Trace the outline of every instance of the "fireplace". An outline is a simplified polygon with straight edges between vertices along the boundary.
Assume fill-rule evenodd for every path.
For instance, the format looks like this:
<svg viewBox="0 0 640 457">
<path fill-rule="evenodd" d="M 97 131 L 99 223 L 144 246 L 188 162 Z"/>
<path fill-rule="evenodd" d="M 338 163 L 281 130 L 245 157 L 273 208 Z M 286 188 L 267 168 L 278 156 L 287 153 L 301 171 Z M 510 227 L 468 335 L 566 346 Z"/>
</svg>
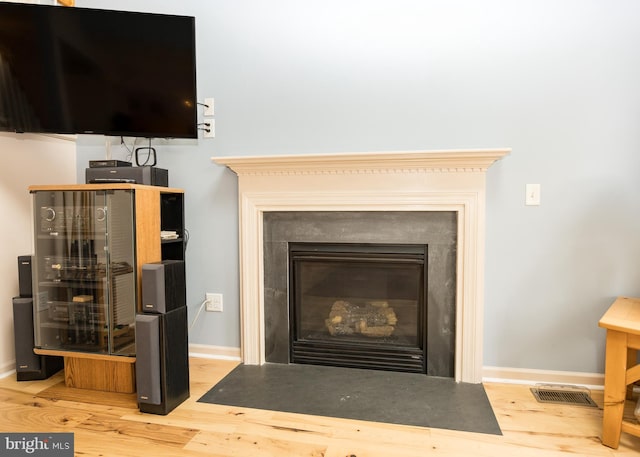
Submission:
<svg viewBox="0 0 640 457">
<path fill-rule="evenodd" d="M 426 337 L 427 245 L 415 245 L 304 243 L 290 243 L 289 248 L 289 296 L 290 362 L 347 367 L 426 373 Z"/>
<path fill-rule="evenodd" d="M 262 218 L 263 248 L 262 256 L 264 317 L 265 361 L 274 363 L 311 362 L 309 351 L 334 350 L 333 343 L 359 342 L 342 361 L 325 360 L 326 364 L 354 366 L 357 357 L 362 358 L 368 350 L 379 352 L 375 367 L 396 370 L 422 372 L 433 376 L 454 377 L 455 371 L 458 220 L 458 213 L 450 211 L 272 211 L 264 213 Z M 406 339 L 395 344 L 360 335 L 330 338 L 331 342 L 315 339 L 308 345 L 307 336 L 293 344 L 292 335 L 299 313 L 295 310 L 301 291 L 296 289 L 296 278 L 304 274 L 303 298 L 314 299 L 321 298 L 328 308 L 315 317 L 322 320 L 315 328 L 320 332 L 326 328 L 324 321 L 336 301 L 344 301 L 356 306 L 385 301 L 399 313 Z M 391 281 L 396 289 L 382 290 L 382 285 Z M 332 284 L 326 280 L 335 277 L 343 284 Z M 369 290 L 363 290 L 363 283 L 370 283 Z M 386 348 L 382 346 L 377 343 L 389 343 Z M 391 266 L 395 271 L 384 271 Z"/>
<path fill-rule="evenodd" d="M 409 214 L 416 212 L 454 212 L 456 221 L 455 282 L 455 335 L 453 372 L 455 381 L 478 383 L 482 381 L 484 270 L 485 186 L 487 168 L 510 153 L 510 149 L 477 149 L 467 150 L 355 153 L 344 154 L 214 157 L 213 162 L 230 168 L 238 177 L 239 211 L 241 342 L 241 355 L 244 364 L 264 364 L 270 345 L 266 331 L 268 319 L 282 319 L 268 308 L 270 293 L 266 279 L 265 262 L 264 218 L 275 212 L 401 212 Z"/>
</svg>

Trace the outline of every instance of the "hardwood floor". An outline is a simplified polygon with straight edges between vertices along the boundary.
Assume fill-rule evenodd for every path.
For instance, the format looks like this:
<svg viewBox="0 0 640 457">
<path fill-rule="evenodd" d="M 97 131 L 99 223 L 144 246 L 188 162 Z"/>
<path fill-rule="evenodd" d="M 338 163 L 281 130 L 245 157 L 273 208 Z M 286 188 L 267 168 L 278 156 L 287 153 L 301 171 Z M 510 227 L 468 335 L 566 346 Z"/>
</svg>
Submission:
<svg viewBox="0 0 640 457">
<path fill-rule="evenodd" d="M 537 403 L 527 385 L 485 384 L 486 390 L 503 433 L 499 436 L 329 418 L 231 407 L 198 403 L 198 399 L 235 366 L 237 362 L 192 358 L 190 362 L 191 397 L 167 416 L 143 414 L 138 411 L 134 395 L 105 393 L 64 387 L 62 372 L 45 381 L 15 382 L 15 375 L 0 380 L 0 432 L 74 432 L 75 454 L 79 456 L 211 456 L 284 457 L 288 456 L 361 457 L 485 456 L 490 457 L 579 455 L 584 456 L 637 456 L 640 452 L 640 439 L 623 433 L 619 450 L 613 450 L 601 445 L 602 391 L 591 393 L 599 408 Z"/>
</svg>

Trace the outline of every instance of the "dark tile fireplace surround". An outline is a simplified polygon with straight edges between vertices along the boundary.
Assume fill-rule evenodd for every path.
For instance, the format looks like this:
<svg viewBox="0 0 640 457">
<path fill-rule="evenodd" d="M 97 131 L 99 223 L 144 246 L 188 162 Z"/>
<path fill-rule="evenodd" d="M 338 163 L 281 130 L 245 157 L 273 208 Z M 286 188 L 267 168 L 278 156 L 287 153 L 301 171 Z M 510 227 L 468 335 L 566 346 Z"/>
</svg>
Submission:
<svg viewBox="0 0 640 457">
<path fill-rule="evenodd" d="M 211 158 L 217 164 L 226 167 L 238 176 L 240 264 L 241 356 L 246 365 L 261 365 L 270 360 L 283 360 L 288 351 L 287 331 L 282 325 L 287 319 L 287 242 L 308 241 L 307 235 L 312 235 L 317 243 L 406 243 L 425 244 L 428 248 L 427 374 L 454 375 L 456 382 L 481 383 L 483 373 L 484 258 L 486 171 L 497 161 L 510 154 L 509 148 L 362 152 L 351 153 L 236 156 Z M 350 221 L 338 219 L 342 213 L 376 214 L 373 219 L 349 216 Z M 270 218 L 283 218 L 284 228 L 271 228 Z M 440 217 L 455 222 L 442 228 Z M 354 239 L 353 233 L 364 234 L 364 238 Z M 444 263 L 438 262 L 437 257 L 447 259 Z M 435 228 L 421 229 L 433 224 Z"/>
<path fill-rule="evenodd" d="M 377 246 L 400 245 L 424 246 L 426 251 L 425 312 L 403 314 L 396 301 L 400 324 L 417 326 L 419 334 L 425 337 L 415 344 L 421 347 L 426 360 L 422 371 L 431 376 L 454 377 L 455 365 L 456 319 L 456 269 L 457 215 L 455 211 L 272 211 L 263 214 L 264 267 L 265 360 L 272 363 L 291 363 L 291 354 L 289 290 L 289 245 L 296 243 L 372 245 Z M 384 338 L 372 340 L 374 346 L 384 345 Z M 406 322 L 407 316 L 411 316 L 420 322 Z M 391 367 L 395 371 L 416 371 Z M 326 339 L 331 340 L 327 330 Z M 329 361 L 321 364 L 335 364 Z"/>
</svg>

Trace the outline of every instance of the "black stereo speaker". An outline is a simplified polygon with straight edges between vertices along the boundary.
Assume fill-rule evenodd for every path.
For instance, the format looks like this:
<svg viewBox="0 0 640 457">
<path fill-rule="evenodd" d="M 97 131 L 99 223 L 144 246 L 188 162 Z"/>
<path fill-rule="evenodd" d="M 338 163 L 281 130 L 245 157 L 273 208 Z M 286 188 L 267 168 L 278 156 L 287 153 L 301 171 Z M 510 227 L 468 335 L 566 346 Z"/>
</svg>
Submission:
<svg viewBox="0 0 640 457">
<path fill-rule="evenodd" d="M 175 309 L 186 305 L 185 262 L 180 260 L 162 260 L 164 261 L 143 264 L 142 269 L 142 312 L 147 313 L 165 313 Z"/>
<path fill-rule="evenodd" d="M 18 381 L 45 380 L 65 367 L 63 357 L 38 355 L 34 353 L 33 299 L 29 297 L 13 297 L 14 334 L 16 367 L 16 375 Z"/>
<path fill-rule="evenodd" d="M 19 289 L 19 297 L 32 297 L 32 256 L 28 255 L 24 255 L 22 256 L 18 256 L 18 267 Z"/>
<path fill-rule="evenodd" d="M 162 314 L 136 314 L 136 388 L 138 405 L 141 412 L 166 415 L 189 397 L 188 331 L 187 326 L 187 307 L 183 306 Z"/>
</svg>

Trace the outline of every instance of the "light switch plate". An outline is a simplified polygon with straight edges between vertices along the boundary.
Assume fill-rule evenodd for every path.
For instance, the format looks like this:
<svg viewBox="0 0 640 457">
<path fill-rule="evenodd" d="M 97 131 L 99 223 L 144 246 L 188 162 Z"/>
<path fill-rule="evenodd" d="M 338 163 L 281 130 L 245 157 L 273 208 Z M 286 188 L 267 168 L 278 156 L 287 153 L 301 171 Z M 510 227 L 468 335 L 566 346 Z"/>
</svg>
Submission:
<svg viewBox="0 0 640 457">
<path fill-rule="evenodd" d="M 540 205 L 540 184 L 526 184 L 526 195 L 525 204 L 529 206 L 535 206 Z"/>
</svg>

